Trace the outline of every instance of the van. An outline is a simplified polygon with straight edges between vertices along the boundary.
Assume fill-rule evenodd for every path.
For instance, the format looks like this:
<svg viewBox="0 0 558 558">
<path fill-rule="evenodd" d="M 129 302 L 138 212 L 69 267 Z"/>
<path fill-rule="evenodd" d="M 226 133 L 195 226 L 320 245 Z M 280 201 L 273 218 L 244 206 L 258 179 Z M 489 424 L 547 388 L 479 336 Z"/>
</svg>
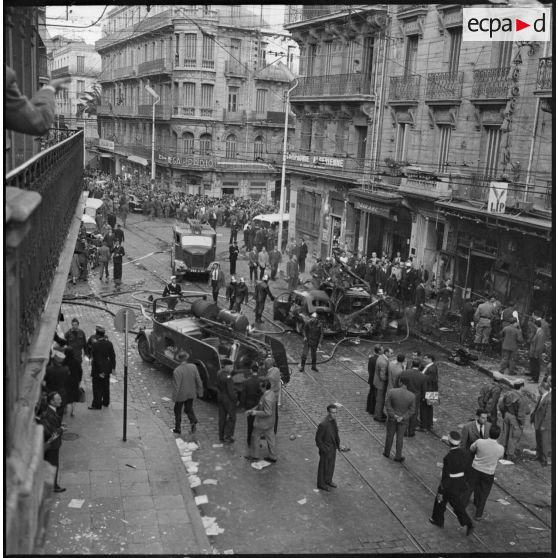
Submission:
<svg viewBox="0 0 558 558">
<path fill-rule="evenodd" d="M 197 220 L 192 219 L 186 224 L 174 225 L 172 231 L 173 239 L 171 253 L 171 266 L 173 274 L 181 279 L 188 274 L 201 274 L 208 276 L 210 264 L 215 261 L 216 247 L 216 233 L 214 229 L 206 224 L 202 224 Z"/>
<path fill-rule="evenodd" d="M 255 216 L 252 220 L 254 224 L 258 227 L 266 229 L 270 229 L 272 225 L 276 228 L 278 227 L 280 222 L 282 222 L 283 231 L 282 234 L 282 251 L 286 248 L 288 238 L 289 218 L 289 213 L 283 213 L 283 215 L 277 213 L 273 214 L 262 214 Z"/>
</svg>

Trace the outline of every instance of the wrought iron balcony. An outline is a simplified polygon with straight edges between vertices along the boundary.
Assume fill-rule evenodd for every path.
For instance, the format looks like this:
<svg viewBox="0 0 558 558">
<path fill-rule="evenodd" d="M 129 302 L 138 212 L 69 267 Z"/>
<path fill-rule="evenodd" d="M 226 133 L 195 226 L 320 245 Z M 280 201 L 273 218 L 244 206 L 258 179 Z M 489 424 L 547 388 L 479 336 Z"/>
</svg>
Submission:
<svg viewBox="0 0 558 558">
<path fill-rule="evenodd" d="M 236 123 L 240 124 L 246 122 L 246 110 L 232 111 L 223 110 L 223 121 L 231 123 Z"/>
<path fill-rule="evenodd" d="M 233 60 L 226 60 L 225 63 L 225 75 L 246 76 L 248 75 L 248 69 L 246 65 L 240 62 Z"/>
<path fill-rule="evenodd" d="M 16 282 L 10 291 L 10 297 L 19 301 L 17 307 L 12 309 L 17 315 L 5 315 L 8 324 L 15 324 L 18 343 L 6 345 L 8 352 L 17 351 L 20 358 L 26 350 L 40 321 L 68 233 L 81 193 L 81 180 L 83 172 L 83 131 L 75 132 L 52 130 L 45 138 L 47 144 L 51 141 L 47 137 L 52 136 L 52 145 L 7 175 L 5 181 L 6 186 L 40 194 L 41 202 L 26 220 L 27 233 L 17 247 L 16 257 L 19 261 L 20 268 Z M 6 231 L 9 235 L 18 225 L 18 216 L 23 208 L 15 203 L 6 214 Z"/>
<path fill-rule="evenodd" d="M 510 67 L 504 67 L 502 68 L 496 67 L 477 70 L 473 70 L 473 84 L 471 97 L 475 101 L 503 101 L 509 97 L 509 90 L 510 78 L 509 80 Z"/>
<path fill-rule="evenodd" d="M 292 171 L 302 169 L 309 174 L 332 175 L 344 178 L 353 182 L 360 182 L 366 162 L 362 159 L 356 158 L 349 155 L 341 157 L 334 156 L 319 152 L 312 151 L 308 152 L 291 152 L 287 154 L 287 165 Z"/>
<path fill-rule="evenodd" d="M 421 76 L 411 75 L 409 76 L 394 76 L 390 77 L 390 84 L 388 96 L 388 101 L 393 102 L 418 102 Z"/>
<path fill-rule="evenodd" d="M 539 63 L 537 77 L 535 94 L 542 96 L 552 96 L 552 72 L 553 66 L 552 61 L 552 57 L 543 57 L 545 58 L 540 58 Z"/>
<path fill-rule="evenodd" d="M 413 4 L 409 5 L 402 5 L 397 8 L 397 16 L 400 18 L 409 18 L 426 13 L 428 9 L 428 5 L 420 4 Z"/>
<path fill-rule="evenodd" d="M 161 120 L 168 120 L 171 118 L 173 107 L 170 105 L 164 104 L 155 104 L 155 118 Z M 138 116 L 140 116 L 152 118 L 153 112 L 153 106 L 151 103 L 146 105 L 138 105 Z"/>
<path fill-rule="evenodd" d="M 305 77 L 298 78 L 298 85 L 291 94 L 291 99 L 303 97 L 322 97 L 356 95 L 371 95 L 373 90 L 373 79 L 372 75 L 354 73 L 356 74 L 346 74 L 315 76 Z"/>
<path fill-rule="evenodd" d="M 60 68 L 54 69 L 52 70 L 51 75 L 52 79 L 63 77 L 69 75 L 70 75 L 70 67 L 67 65 Z"/>
<path fill-rule="evenodd" d="M 449 198 L 451 191 L 449 181 L 442 181 L 433 179 L 429 180 L 422 179 L 411 177 L 403 177 L 399 186 L 399 191 L 427 198 Z"/>
<path fill-rule="evenodd" d="M 112 73 L 112 79 L 120 79 L 130 77 L 135 77 L 137 73 L 135 66 L 125 66 L 127 67 L 115 68 Z"/>
<path fill-rule="evenodd" d="M 173 106 L 173 116 L 176 117 L 191 117 L 195 116 L 196 111 L 195 107 L 175 106 Z"/>
<path fill-rule="evenodd" d="M 462 97 L 463 78 L 464 76 L 463 72 L 444 72 L 440 73 L 429 73 L 427 77 L 426 97 L 425 98 L 426 102 L 443 101 L 460 101 Z"/>
<path fill-rule="evenodd" d="M 327 16 L 344 11 L 347 12 L 347 6 L 343 5 L 288 5 L 285 16 L 285 24 L 291 24 L 313 19 L 315 18 Z"/>
<path fill-rule="evenodd" d="M 157 74 L 170 74 L 173 68 L 173 64 L 170 58 L 163 57 L 158 59 L 148 61 L 138 64 L 138 76 L 150 75 Z"/>
<path fill-rule="evenodd" d="M 118 104 L 113 104 L 109 102 L 103 102 L 103 104 L 97 106 L 97 115 L 102 116 L 138 116 L 138 108 L 136 105 Z"/>
</svg>

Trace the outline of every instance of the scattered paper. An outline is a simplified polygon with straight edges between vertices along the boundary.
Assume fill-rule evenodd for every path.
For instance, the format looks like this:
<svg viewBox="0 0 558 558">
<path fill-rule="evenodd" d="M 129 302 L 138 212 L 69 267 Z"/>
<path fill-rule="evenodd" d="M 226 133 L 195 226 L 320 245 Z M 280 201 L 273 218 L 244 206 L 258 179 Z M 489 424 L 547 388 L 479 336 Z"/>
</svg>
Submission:
<svg viewBox="0 0 558 558">
<path fill-rule="evenodd" d="M 260 470 L 272 464 L 267 461 L 262 460 L 260 461 L 251 463 L 251 467 L 255 469 Z"/>
<path fill-rule="evenodd" d="M 319 489 L 313 489 L 314 492 L 317 493 L 319 492 Z"/>
<path fill-rule="evenodd" d="M 447 442 L 449 438 L 447 435 L 445 435 L 441 437 L 441 440 L 445 442 Z"/>
<path fill-rule="evenodd" d="M 529 526 L 528 528 L 534 530 L 540 531 L 544 531 L 546 529 L 542 528 Z"/>
<path fill-rule="evenodd" d="M 212 444 L 212 447 L 215 448 L 219 448 L 223 447 L 223 444 L 222 443 L 218 443 L 216 444 Z"/>
<path fill-rule="evenodd" d="M 307 500 L 308 499 L 304 498 L 302 499 L 297 501 L 298 504 L 302 505 L 306 504 Z"/>
<path fill-rule="evenodd" d="M 223 470 L 223 467 L 218 465 L 216 466 L 215 467 L 215 471 L 219 471 Z"/>
<path fill-rule="evenodd" d="M 190 475 L 188 476 L 190 487 L 193 488 L 197 487 L 201 485 L 201 480 L 198 476 L 194 475 Z"/>
<path fill-rule="evenodd" d="M 65 525 L 71 524 L 71 520 L 67 518 L 64 518 L 59 521 L 60 524 Z"/>
<path fill-rule="evenodd" d="M 209 536 L 215 536 L 224 533 L 224 529 L 219 527 L 217 524 L 214 524 L 207 528 L 206 529 L 206 534 Z"/>
<path fill-rule="evenodd" d="M 188 474 L 193 474 L 198 473 L 198 468 L 197 466 L 189 465 L 186 467 L 187 469 Z"/>
<path fill-rule="evenodd" d="M 439 468 L 443 468 L 443 463 L 441 462 L 437 462 L 436 465 Z"/>
<path fill-rule="evenodd" d="M 78 508 L 78 509 L 82 507 L 85 501 L 86 500 L 80 499 L 73 499 L 69 501 L 68 507 L 73 508 Z"/>
<path fill-rule="evenodd" d="M 514 462 L 512 461 L 507 460 L 503 459 L 500 459 L 499 462 L 500 464 L 505 465 L 514 465 Z"/>
<path fill-rule="evenodd" d="M 131 468 L 135 469 L 138 468 L 134 465 L 128 464 L 124 464 L 127 466 Z"/>
<path fill-rule="evenodd" d="M 232 549 L 226 549 L 228 550 L 224 550 L 223 553 L 224 554 L 230 555 L 234 554 L 234 550 Z"/>
<path fill-rule="evenodd" d="M 216 522 L 216 517 L 202 516 L 202 522 L 204 526 L 204 528 L 206 528 L 212 525 Z"/>
<path fill-rule="evenodd" d="M 523 451 L 523 453 L 531 456 L 536 456 L 537 454 L 536 450 L 532 450 L 525 448 Z"/>
<path fill-rule="evenodd" d="M 121 521 L 127 524 L 129 523 L 127 520 L 121 519 Z"/>
<path fill-rule="evenodd" d="M 195 502 L 198 506 L 203 504 L 207 504 L 208 503 L 208 499 L 207 495 L 200 495 L 195 497 Z"/>
<path fill-rule="evenodd" d="M 502 504 L 503 505 L 510 505 L 510 503 L 506 500 L 502 498 L 500 498 L 496 500 L 498 502 Z"/>
<path fill-rule="evenodd" d="M 208 485 L 217 485 L 218 483 L 218 481 L 214 479 L 207 479 L 203 481 L 203 484 Z"/>
<path fill-rule="evenodd" d="M 112 376 L 109 381 L 111 382 L 109 383 L 118 383 L 118 380 L 116 378 L 112 378 Z"/>
<path fill-rule="evenodd" d="M 162 397 L 161 400 L 166 402 L 171 400 L 169 399 L 171 398 L 166 397 Z"/>
<path fill-rule="evenodd" d="M 193 442 L 187 442 L 186 445 L 186 449 L 190 451 L 195 451 L 199 448 L 198 444 L 197 444 Z"/>
</svg>

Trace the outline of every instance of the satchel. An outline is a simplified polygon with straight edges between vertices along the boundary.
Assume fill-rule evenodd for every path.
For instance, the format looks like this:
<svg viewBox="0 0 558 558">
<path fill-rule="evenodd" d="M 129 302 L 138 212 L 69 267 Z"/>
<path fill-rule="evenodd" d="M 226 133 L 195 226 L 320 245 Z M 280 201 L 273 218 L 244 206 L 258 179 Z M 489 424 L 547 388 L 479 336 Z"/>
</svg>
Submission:
<svg viewBox="0 0 558 558">
<path fill-rule="evenodd" d="M 80 387 L 78 389 L 78 402 L 81 403 L 85 403 L 86 401 L 86 396 L 84 388 Z"/>
<path fill-rule="evenodd" d="M 440 404 L 439 396 L 439 392 L 435 391 L 430 391 L 425 393 L 425 399 L 427 404 L 431 406 L 436 406 Z"/>
</svg>

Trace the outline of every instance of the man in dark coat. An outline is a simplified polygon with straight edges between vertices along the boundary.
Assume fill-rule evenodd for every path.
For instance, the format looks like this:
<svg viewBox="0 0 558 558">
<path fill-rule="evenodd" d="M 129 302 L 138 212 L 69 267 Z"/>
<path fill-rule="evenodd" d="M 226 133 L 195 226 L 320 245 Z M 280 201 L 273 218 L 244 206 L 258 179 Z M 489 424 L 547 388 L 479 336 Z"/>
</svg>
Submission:
<svg viewBox="0 0 558 558">
<path fill-rule="evenodd" d="M 122 282 L 122 265 L 123 257 L 125 254 L 125 250 L 121 245 L 120 241 L 116 240 L 113 252 L 113 274 L 114 282 L 118 288 Z"/>
<path fill-rule="evenodd" d="M 438 371 L 437 366 L 435 363 L 435 357 L 429 353 L 423 356 L 424 366 L 422 372 L 426 377 L 425 392 L 438 392 Z M 428 404 L 425 398 L 422 398 L 420 405 L 420 428 L 417 430 L 431 430 L 433 426 L 433 406 Z"/>
<path fill-rule="evenodd" d="M 520 344 L 523 343 L 523 336 L 519 324 L 516 320 L 514 323 L 505 326 L 501 332 L 502 346 L 502 359 L 500 365 L 500 372 L 504 374 L 507 369 L 509 375 L 516 375 L 515 369 L 516 361 L 516 354 Z"/>
<path fill-rule="evenodd" d="M 233 311 L 234 303 L 235 303 L 237 286 L 238 284 L 235 277 L 233 275 L 230 279 L 230 283 L 227 287 L 225 295 L 226 298 L 229 302 L 229 310 Z"/>
<path fill-rule="evenodd" d="M 367 398 L 366 409 L 369 414 L 374 414 L 376 395 L 376 391 L 374 385 L 374 376 L 376 363 L 380 354 L 382 353 L 382 347 L 377 344 L 374 348 L 374 353 L 369 357 L 368 364 L 368 383 L 370 387 L 369 392 Z"/>
<path fill-rule="evenodd" d="M 239 250 L 236 239 L 230 244 L 229 249 L 230 274 L 233 275 L 236 273 L 236 265 L 239 253 Z"/>
<path fill-rule="evenodd" d="M 412 359 L 411 368 L 403 371 L 399 377 L 399 383 L 406 386 L 409 391 L 415 396 L 415 412 L 409 417 L 408 426 L 406 433 L 407 436 L 411 437 L 415 436 L 415 432 L 417 423 L 417 417 L 420 405 L 420 401 L 424 398 L 425 391 L 426 379 L 419 369 L 419 359 Z"/>
<path fill-rule="evenodd" d="M 196 397 L 202 397 L 204 392 L 204 387 L 196 365 L 187 362 L 188 358 L 188 354 L 184 351 L 180 351 L 176 357 L 180 363 L 173 371 L 173 391 L 172 398 L 174 405 L 175 427 L 172 431 L 177 434 L 181 434 L 182 408 L 184 408 L 184 412 L 188 417 L 191 427 L 192 434 L 196 431 L 198 420 L 195 414 L 193 405 Z"/>
<path fill-rule="evenodd" d="M 227 359 L 223 359 L 223 367 L 219 372 L 217 378 L 217 395 L 219 416 L 218 419 L 219 439 L 221 442 L 229 444 L 234 442 L 234 433 L 236 421 L 236 410 L 237 398 L 232 377 L 233 366 L 231 361 Z"/>
<path fill-rule="evenodd" d="M 60 493 L 65 491 L 66 489 L 59 486 L 58 482 L 59 462 L 59 455 L 62 439 L 62 435 L 65 429 L 62 425 L 61 418 L 58 413 L 58 409 L 62 404 L 62 397 L 58 392 L 54 391 L 47 394 L 47 407 L 44 414 L 39 418 L 44 430 L 44 460 L 56 468 L 54 483 L 54 492 Z"/>
<path fill-rule="evenodd" d="M 60 394 L 61 400 L 61 404 L 57 406 L 57 412 L 61 419 L 64 414 L 67 401 L 66 390 L 66 386 L 70 375 L 70 371 L 67 367 L 62 365 L 62 363 L 65 357 L 61 351 L 54 350 L 49 364 L 46 369 L 44 379 L 45 387 L 47 392 L 56 392 Z"/>
<path fill-rule="evenodd" d="M 221 288 L 225 287 L 225 276 L 224 272 L 220 269 L 220 265 L 218 262 L 214 262 L 211 270 L 209 274 L 209 285 L 212 290 L 212 296 L 215 304 L 219 303 L 218 302 L 219 292 Z"/>
<path fill-rule="evenodd" d="M 278 268 L 282 260 L 282 253 L 278 250 L 276 245 L 274 245 L 269 253 L 269 260 L 271 271 L 271 280 L 273 281 L 276 279 Z"/>
<path fill-rule="evenodd" d="M 110 403 L 110 374 L 115 372 L 116 364 L 115 354 L 113 344 L 105 337 L 105 328 L 97 325 L 96 330 L 97 341 L 92 344 L 91 349 L 91 357 L 92 365 L 91 374 L 92 380 L 93 400 L 89 409 L 101 409 L 102 406 L 108 407 Z"/>
<path fill-rule="evenodd" d="M 317 488 L 326 491 L 330 491 L 330 488 L 336 488 L 337 485 L 332 481 L 335 467 L 336 451 L 346 451 L 346 449 L 340 445 L 340 440 L 336 421 L 337 407 L 334 403 L 327 406 L 328 414 L 323 421 L 319 424 L 315 437 L 315 441 L 318 448 L 320 457 L 317 478 Z"/>
<path fill-rule="evenodd" d="M 235 293 L 235 297 L 233 309 L 236 312 L 240 312 L 242 304 L 248 301 L 249 293 L 247 285 L 246 285 L 244 277 L 241 277 L 239 281 L 236 286 Z"/>
<path fill-rule="evenodd" d="M 299 271 L 303 273 L 305 272 L 305 263 L 308 252 L 308 248 L 305 241 L 304 237 L 302 237 L 300 247 L 299 245 L 298 252 L 298 261 Z"/>
<path fill-rule="evenodd" d="M 314 372 L 319 370 L 316 368 L 317 350 L 323 338 L 323 326 L 318 317 L 316 312 L 312 312 L 311 319 L 306 322 L 303 329 L 304 344 L 301 359 L 300 372 L 303 372 L 307 358 L 308 350 L 310 350 L 312 364 L 311 368 Z"/>
<path fill-rule="evenodd" d="M 460 344 L 464 344 L 470 337 L 474 323 L 475 308 L 469 298 L 463 305 L 461 312 L 461 319 Z"/>
<path fill-rule="evenodd" d="M 539 397 L 534 410 L 531 415 L 530 420 L 534 427 L 535 431 L 537 458 L 540 462 L 542 466 L 547 466 L 552 448 L 553 429 L 552 410 L 552 403 L 553 395 L 551 387 L 548 383 L 543 381 L 539 386 Z"/>
<path fill-rule="evenodd" d="M 171 297 L 175 296 L 177 298 L 172 298 L 167 301 L 167 305 L 170 311 L 175 308 L 178 301 L 178 298 L 181 294 L 181 287 L 177 280 L 177 276 L 172 276 L 170 283 L 166 284 L 165 288 L 162 294 L 163 297 Z"/>
<path fill-rule="evenodd" d="M 465 496 L 467 490 L 466 473 L 470 463 L 468 453 L 460 447 L 461 436 L 459 432 L 451 431 L 448 438 L 450 445 L 450 449 L 443 460 L 442 476 L 435 500 L 432 515 L 428 520 L 433 524 L 439 527 L 443 528 L 444 524 L 444 516 L 447 504 L 451 505 L 461 526 L 467 526 L 467 536 L 471 533 L 473 529 L 472 521 L 466 510 Z"/>
<path fill-rule="evenodd" d="M 120 224 L 119 223 L 114 231 L 114 233 L 115 239 L 122 244 L 124 242 L 125 236 Z"/>
<path fill-rule="evenodd" d="M 263 320 L 261 319 L 265 306 L 265 302 L 268 295 L 273 302 L 275 298 L 270 291 L 268 284 L 268 276 L 264 275 L 261 282 L 257 283 L 255 288 L 255 292 L 254 296 L 256 304 L 255 313 L 255 319 L 256 323 L 263 323 Z"/>
<path fill-rule="evenodd" d="M 393 353 L 392 348 L 385 348 L 382 354 L 378 358 L 376 362 L 373 384 L 376 392 L 376 398 L 374 420 L 380 422 L 385 422 L 384 405 L 387 386 L 387 371 L 389 363 L 389 360 Z"/>
<path fill-rule="evenodd" d="M 475 420 L 469 422 L 464 425 L 462 429 L 460 446 L 469 457 L 469 466 L 473 462 L 474 455 L 469 451 L 472 444 L 479 439 L 488 439 L 490 424 L 487 424 L 488 414 L 484 409 L 478 408 L 476 412 L 476 416 Z"/>
<path fill-rule="evenodd" d="M 424 284 L 421 280 L 416 289 L 415 296 L 415 304 L 416 308 L 415 311 L 414 320 L 415 324 L 418 323 L 422 314 L 425 303 L 425 288 Z"/>
<path fill-rule="evenodd" d="M 257 406 L 261 397 L 259 371 L 259 367 L 257 363 L 251 365 L 251 376 L 247 378 L 242 387 L 243 387 L 240 398 L 240 403 L 245 410 L 251 409 Z M 251 414 L 247 414 L 247 446 L 250 446 L 252 438 L 255 416 Z"/>
<path fill-rule="evenodd" d="M 392 389 L 388 391 L 385 402 L 385 406 L 387 417 L 385 445 L 383 455 L 389 459 L 394 436 L 396 436 L 396 451 L 394 461 L 402 463 L 405 459 L 402 455 L 404 433 L 408 426 L 409 419 L 415 412 L 415 397 L 402 383 L 401 387 Z"/>
</svg>

